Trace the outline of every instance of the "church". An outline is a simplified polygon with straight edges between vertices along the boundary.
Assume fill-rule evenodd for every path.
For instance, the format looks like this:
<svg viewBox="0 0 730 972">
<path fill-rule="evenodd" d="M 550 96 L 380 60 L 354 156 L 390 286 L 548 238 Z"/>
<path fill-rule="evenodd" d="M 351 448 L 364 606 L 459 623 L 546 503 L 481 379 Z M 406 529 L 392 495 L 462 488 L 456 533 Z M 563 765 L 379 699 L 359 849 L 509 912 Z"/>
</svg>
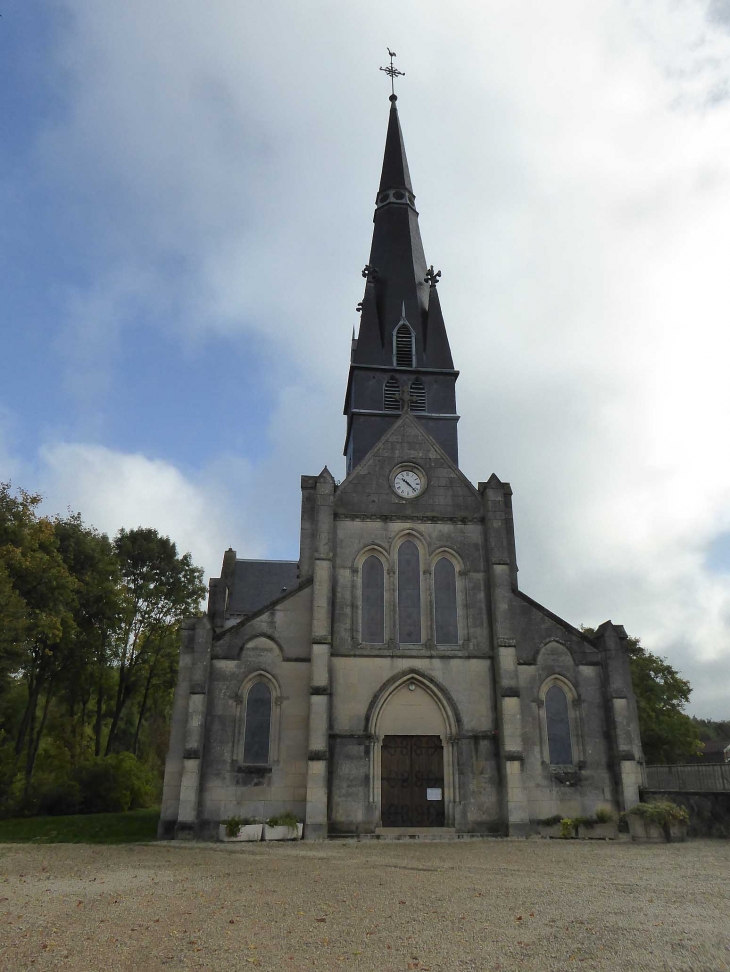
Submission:
<svg viewBox="0 0 730 972">
<path fill-rule="evenodd" d="M 392 93 L 381 178 L 375 201 L 373 237 L 344 401 L 346 478 L 338 484 L 328 470 L 301 477 L 301 529 L 298 561 L 241 560 L 232 548 L 224 553 L 220 578 L 211 579 L 207 615 L 184 622 L 159 829 L 160 837 L 216 838 L 221 820 L 233 817 L 265 819 L 289 810 L 304 823 L 304 839 L 366 835 L 469 834 L 527 836 L 549 817 L 592 815 L 599 806 L 620 811 L 638 802 L 644 766 L 624 628 L 607 620 L 591 638 L 519 590 L 510 484 L 493 475 L 475 485 L 459 469 L 455 370 L 439 296 L 439 274 L 427 266 L 397 106 Z"/>
</svg>

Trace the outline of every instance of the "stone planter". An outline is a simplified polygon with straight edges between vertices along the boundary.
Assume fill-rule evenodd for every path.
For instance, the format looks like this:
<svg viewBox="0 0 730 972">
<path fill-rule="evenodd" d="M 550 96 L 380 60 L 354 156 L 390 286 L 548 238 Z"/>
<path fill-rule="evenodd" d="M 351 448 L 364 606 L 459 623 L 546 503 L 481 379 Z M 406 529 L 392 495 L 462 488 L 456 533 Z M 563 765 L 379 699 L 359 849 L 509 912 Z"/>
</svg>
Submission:
<svg viewBox="0 0 730 972">
<path fill-rule="evenodd" d="M 668 838 L 670 842 L 684 842 L 687 838 L 687 823 L 682 821 L 670 821 L 668 825 Z"/>
<path fill-rule="evenodd" d="M 278 826 L 271 826 L 268 824 L 264 824 L 264 832 L 263 839 L 267 841 L 272 840 L 294 840 L 301 839 L 303 831 L 303 823 L 298 823 L 296 827 Z"/>
<path fill-rule="evenodd" d="M 559 839 L 562 837 L 560 824 L 546 825 L 538 824 L 539 831 L 539 835 L 544 838 Z"/>
<path fill-rule="evenodd" d="M 220 839 L 225 842 L 258 841 L 262 840 L 262 833 L 264 828 L 264 824 L 258 824 L 244 825 L 239 827 L 238 834 L 232 837 L 227 835 L 225 825 L 221 824 L 219 830 Z"/>
<path fill-rule="evenodd" d="M 610 822 L 606 823 L 599 823 L 595 824 L 591 827 L 584 825 L 580 825 L 578 829 L 578 837 L 581 839 L 591 839 L 614 840 L 618 838 L 618 826 L 616 822 Z"/>
<path fill-rule="evenodd" d="M 628 814 L 627 819 L 632 840 L 643 842 L 663 842 L 667 839 L 662 827 L 653 821 L 649 821 L 637 814 Z"/>
</svg>

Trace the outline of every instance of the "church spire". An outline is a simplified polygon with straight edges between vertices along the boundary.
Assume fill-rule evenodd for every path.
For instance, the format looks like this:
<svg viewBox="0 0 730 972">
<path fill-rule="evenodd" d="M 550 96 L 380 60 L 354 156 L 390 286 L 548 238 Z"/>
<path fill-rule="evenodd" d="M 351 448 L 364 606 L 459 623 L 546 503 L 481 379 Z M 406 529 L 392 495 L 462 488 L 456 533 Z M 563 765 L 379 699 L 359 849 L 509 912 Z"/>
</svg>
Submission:
<svg viewBox="0 0 730 972">
<path fill-rule="evenodd" d="M 384 394 L 383 383 L 390 378 L 399 384 L 407 401 L 409 384 L 419 378 L 419 402 L 425 402 L 418 417 L 456 463 L 457 459 L 455 388 L 456 377 L 436 287 L 440 275 L 427 268 L 397 105 L 397 95 L 392 95 L 380 183 L 375 202 L 374 227 L 369 261 L 362 273 L 366 281 L 358 338 L 353 346 L 345 412 L 349 419 L 346 445 L 349 472 L 392 424 L 395 396 Z M 425 382 L 425 397 L 420 391 Z"/>
<path fill-rule="evenodd" d="M 390 189 L 404 189 L 412 193 L 412 187 L 403 138 L 396 103 L 398 97 L 394 94 L 390 96 L 391 105 L 379 192 Z"/>
</svg>

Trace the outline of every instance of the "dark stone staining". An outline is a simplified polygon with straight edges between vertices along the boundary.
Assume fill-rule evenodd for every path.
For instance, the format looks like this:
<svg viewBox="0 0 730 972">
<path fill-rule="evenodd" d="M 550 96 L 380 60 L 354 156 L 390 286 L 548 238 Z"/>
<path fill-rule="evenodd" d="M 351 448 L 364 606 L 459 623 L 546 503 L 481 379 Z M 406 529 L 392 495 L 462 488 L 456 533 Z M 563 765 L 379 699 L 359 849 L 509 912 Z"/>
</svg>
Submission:
<svg viewBox="0 0 730 972">
<path fill-rule="evenodd" d="M 459 643 L 456 577 L 455 567 L 451 561 L 444 557 L 438 560 L 434 569 L 434 600 L 436 644 L 441 645 L 455 645 Z"/>
<path fill-rule="evenodd" d="M 271 690 L 265 682 L 261 681 L 252 684 L 247 696 L 243 756 L 244 765 L 269 764 L 269 756 L 272 703 Z"/>
<path fill-rule="evenodd" d="M 398 640 L 400 644 L 421 644 L 421 582 L 420 555 L 416 545 L 413 541 L 405 540 L 398 549 Z"/>
<path fill-rule="evenodd" d="M 567 694 L 558 686 L 554 684 L 548 690 L 545 697 L 545 707 L 550 761 L 551 765 L 567 766 L 573 764 L 573 758 Z"/>
<path fill-rule="evenodd" d="M 371 555 L 363 562 L 361 574 L 362 594 L 361 641 L 366 644 L 384 644 L 384 570 L 382 562 L 378 557 Z"/>
<path fill-rule="evenodd" d="M 237 766 L 235 782 L 237 786 L 252 787 L 262 786 L 266 785 L 272 770 L 270 766 L 257 765 L 249 766 Z"/>
</svg>

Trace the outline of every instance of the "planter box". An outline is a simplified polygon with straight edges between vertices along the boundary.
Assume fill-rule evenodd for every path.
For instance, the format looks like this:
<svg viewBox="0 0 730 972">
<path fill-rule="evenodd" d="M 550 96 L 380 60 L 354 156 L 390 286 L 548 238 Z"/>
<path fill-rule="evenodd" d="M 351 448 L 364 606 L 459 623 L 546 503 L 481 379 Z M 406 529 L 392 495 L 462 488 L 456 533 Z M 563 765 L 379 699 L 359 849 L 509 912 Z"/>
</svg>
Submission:
<svg viewBox="0 0 730 972">
<path fill-rule="evenodd" d="M 591 839 L 614 840 L 618 838 L 618 825 L 614 822 L 608 823 L 598 823 L 591 827 L 580 825 L 578 829 L 578 837 L 582 839 Z"/>
<path fill-rule="evenodd" d="M 668 826 L 668 838 L 670 842 L 684 842 L 687 838 L 687 825 L 685 822 L 677 821 L 671 821 Z"/>
<path fill-rule="evenodd" d="M 271 826 L 267 824 L 264 825 L 264 834 L 263 839 L 267 841 L 272 840 L 294 840 L 301 839 L 303 831 L 303 824 L 298 823 L 294 829 L 286 826 Z"/>
<path fill-rule="evenodd" d="M 553 825 L 538 825 L 540 836 L 544 838 L 559 839 L 562 837 L 560 824 L 555 824 Z"/>
<path fill-rule="evenodd" d="M 654 822 L 645 820 L 643 817 L 635 814 L 628 814 L 627 819 L 632 840 L 646 842 L 664 842 L 666 838 L 663 828 Z"/>
<path fill-rule="evenodd" d="M 221 824 L 219 830 L 220 839 L 225 842 L 258 841 L 262 840 L 262 834 L 264 826 L 263 824 L 244 825 L 239 828 L 237 835 L 232 837 L 227 835 L 225 825 Z"/>
</svg>

